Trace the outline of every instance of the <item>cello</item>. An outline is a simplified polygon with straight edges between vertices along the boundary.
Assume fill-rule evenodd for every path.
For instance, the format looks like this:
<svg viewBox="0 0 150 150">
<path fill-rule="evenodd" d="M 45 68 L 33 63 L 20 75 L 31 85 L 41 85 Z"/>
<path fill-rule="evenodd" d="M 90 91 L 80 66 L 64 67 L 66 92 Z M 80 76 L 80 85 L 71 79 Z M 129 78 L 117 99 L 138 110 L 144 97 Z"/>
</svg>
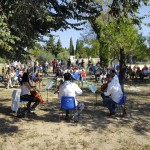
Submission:
<svg viewBox="0 0 150 150">
<path fill-rule="evenodd" d="M 100 89 L 101 89 L 102 92 L 106 91 L 106 90 L 108 86 L 108 82 L 103 84 L 102 84 Z"/>
<path fill-rule="evenodd" d="M 30 91 L 31 95 L 32 95 L 40 100 L 40 103 L 43 103 L 44 101 L 41 95 L 38 91 Z"/>
</svg>

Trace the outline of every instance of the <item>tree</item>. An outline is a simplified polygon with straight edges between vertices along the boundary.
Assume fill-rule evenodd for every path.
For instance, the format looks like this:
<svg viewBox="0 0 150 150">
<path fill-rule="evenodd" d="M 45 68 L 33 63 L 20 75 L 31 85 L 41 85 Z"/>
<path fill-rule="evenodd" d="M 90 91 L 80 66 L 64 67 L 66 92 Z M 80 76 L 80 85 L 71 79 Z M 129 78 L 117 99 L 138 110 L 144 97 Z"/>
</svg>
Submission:
<svg viewBox="0 0 150 150">
<path fill-rule="evenodd" d="M 150 59 L 150 51 L 146 44 L 146 37 L 142 36 L 142 34 L 139 34 L 137 38 L 137 44 L 135 52 L 134 50 L 132 54 L 133 55 L 133 59 L 137 61 L 149 61 Z"/>
<path fill-rule="evenodd" d="M 131 20 L 130 24 L 135 25 L 133 24 L 140 25 L 138 24 L 142 21 L 136 16 L 137 11 L 138 13 L 138 9 L 141 5 L 143 1 L 144 4 L 147 4 L 148 2 L 148 0 L 144 1 L 140 0 L 141 1 L 134 1 L 136 0 L 130 1 L 122 1 L 114 0 L 112 1 L 108 1 L 108 3 L 103 5 L 105 8 L 105 13 L 108 13 L 108 15 L 107 19 L 109 23 L 114 22 L 116 23 L 115 28 L 115 32 L 116 30 L 118 35 L 114 37 L 119 37 L 123 36 L 121 35 L 122 31 L 120 30 L 120 26 L 123 27 L 121 23 L 128 22 L 128 20 Z M 123 43 L 123 39 L 122 37 L 119 41 L 119 38 L 117 38 L 116 41 L 118 41 L 119 52 L 120 70 L 120 74 L 119 79 L 120 83 L 122 86 L 123 87 L 125 72 L 125 50 L 125 43 Z M 94 27 L 95 33 L 99 33 L 97 35 L 97 39 L 102 39 L 102 35 L 101 32 L 103 28 L 97 28 L 100 27 L 104 27 L 102 26 L 97 26 L 96 21 L 97 18 L 91 18 L 89 19 L 90 23 L 93 23 Z M 104 47 L 105 43 L 101 43 L 102 47 L 103 45 Z M 102 53 L 100 53 L 100 57 L 104 56 L 102 54 Z M 103 40 L 101 41 L 103 42 Z M 129 18 L 131 19 L 128 19 Z"/>
<path fill-rule="evenodd" d="M 84 54 L 85 56 L 84 49 L 84 42 L 83 41 L 79 41 L 78 51 L 78 55 L 80 55 L 77 57 L 82 58 L 83 58 Z"/>
<path fill-rule="evenodd" d="M 56 58 L 57 56 L 62 50 L 62 45 L 60 39 L 61 38 L 59 38 L 56 45 L 56 48 L 53 52 L 53 53 L 55 56 Z"/>
<path fill-rule="evenodd" d="M 42 64 L 43 64 L 47 61 L 48 63 L 49 61 L 54 59 L 54 56 L 50 53 L 46 51 L 40 50 L 39 51 L 39 55 L 35 58 Z"/>
<path fill-rule="evenodd" d="M 15 40 L 19 40 L 20 39 L 15 36 L 11 34 L 11 32 L 8 27 L 7 22 L 7 17 L 5 15 L 1 15 L 0 18 L 0 50 L 1 48 L 0 52 L 0 56 L 7 59 L 8 59 L 12 58 L 10 57 L 15 58 L 11 56 L 14 56 L 13 52 L 14 48 L 13 48 L 15 45 Z M 17 56 L 16 58 L 18 58 Z"/>
<path fill-rule="evenodd" d="M 74 49 L 72 37 L 70 39 L 70 44 L 69 49 L 70 55 L 74 55 Z"/>
<path fill-rule="evenodd" d="M 33 48 L 33 46 L 40 36 L 46 35 L 46 34 L 52 32 L 50 31 L 65 30 L 68 28 L 73 28 L 77 30 L 83 29 L 79 26 L 85 23 L 85 20 L 90 17 L 93 17 L 100 13 L 101 8 L 100 5 L 95 2 L 91 0 L 80 1 L 74 0 L 73 1 L 63 0 L 58 1 L 56 0 L 51 1 L 49 0 L 42 0 L 44 1 L 38 0 L 32 0 L 28 1 L 24 0 L 1 0 L 0 7 L 0 12 L 4 14 L 5 14 L 7 21 L 6 23 L 11 35 L 12 35 L 19 38 L 21 40 L 18 40 L 14 39 L 15 45 L 14 49 L 13 50 L 16 55 L 18 54 L 18 50 L 21 54 L 24 53 L 24 49 L 27 47 L 29 48 Z M 71 21 L 68 21 L 72 18 L 75 19 L 80 22 L 75 23 L 71 23 Z"/>
<path fill-rule="evenodd" d="M 79 44 L 78 38 L 76 42 L 76 46 L 75 55 L 77 55 L 78 54 Z"/>
<path fill-rule="evenodd" d="M 68 50 L 65 49 L 61 51 L 57 56 L 58 59 L 63 60 L 63 62 L 66 62 L 66 59 L 67 61 L 70 55 Z"/>
<path fill-rule="evenodd" d="M 55 40 L 53 36 L 54 35 L 49 35 L 48 39 L 49 37 L 49 39 L 46 43 L 45 49 L 49 52 L 54 53 L 55 49 L 56 49 Z"/>
</svg>

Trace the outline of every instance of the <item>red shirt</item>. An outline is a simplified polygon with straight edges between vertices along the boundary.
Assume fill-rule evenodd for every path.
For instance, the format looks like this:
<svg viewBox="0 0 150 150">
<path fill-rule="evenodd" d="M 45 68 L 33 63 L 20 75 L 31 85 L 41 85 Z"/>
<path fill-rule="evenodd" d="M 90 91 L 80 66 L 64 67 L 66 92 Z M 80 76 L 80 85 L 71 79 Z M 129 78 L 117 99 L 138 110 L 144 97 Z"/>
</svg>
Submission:
<svg viewBox="0 0 150 150">
<path fill-rule="evenodd" d="M 81 75 L 81 77 L 86 77 L 86 72 L 82 72 Z"/>
</svg>

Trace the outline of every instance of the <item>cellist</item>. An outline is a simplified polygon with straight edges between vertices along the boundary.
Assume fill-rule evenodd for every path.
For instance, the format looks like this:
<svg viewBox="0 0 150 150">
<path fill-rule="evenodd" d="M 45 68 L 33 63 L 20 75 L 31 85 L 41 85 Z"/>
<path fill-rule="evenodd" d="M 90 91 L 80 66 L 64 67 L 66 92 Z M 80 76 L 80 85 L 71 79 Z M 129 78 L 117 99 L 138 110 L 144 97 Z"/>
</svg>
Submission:
<svg viewBox="0 0 150 150">
<path fill-rule="evenodd" d="M 116 103 L 118 103 L 122 97 L 123 95 L 122 89 L 118 79 L 117 80 L 117 76 L 115 76 L 115 74 L 111 72 L 110 74 L 107 74 L 107 81 L 109 81 L 107 89 L 105 92 L 103 92 L 104 95 L 103 104 L 105 104 L 105 106 L 109 109 L 110 113 L 107 115 L 110 116 L 115 115 L 116 111 L 115 107 L 116 105 Z M 110 97 L 105 97 L 108 96 Z"/>
<path fill-rule="evenodd" d="M 34 111 L 37 106 L 39 105 L 40 101 L 40 99 L 35 97 L 36 96 L 34 96 L 28 93 L 32 92 L 30 91 L 35 91 L 35 88 L 31 86 L 30 82 L 29 81 L 29 74 L 26 72 L 25 72 L 22 77 L 22 79 L 20 83 L 21 92 L 20 97 L 22 99 L 28 101 L 27 106 L 28 111 L 31 112 L 29 111 Z M 33 101 L 34 103 L 30 108 L 30 106 Z"/>
</svg>

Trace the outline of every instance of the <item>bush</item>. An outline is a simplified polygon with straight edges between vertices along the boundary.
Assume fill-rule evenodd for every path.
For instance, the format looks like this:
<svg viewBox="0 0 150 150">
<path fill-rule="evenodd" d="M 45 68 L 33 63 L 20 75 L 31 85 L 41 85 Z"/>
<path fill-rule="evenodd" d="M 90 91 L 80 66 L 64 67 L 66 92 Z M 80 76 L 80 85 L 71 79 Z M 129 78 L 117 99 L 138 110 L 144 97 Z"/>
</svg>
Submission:
<svg viewBox="0 0 150 150">
<path fill-rule="evenodd" d="M 0 59 L 0 63 L 6 63 L 5 59 L 1 58 Z"/>
<path fill-rule="evenodd" d="M 70 56 L 70 55 L 69 51 L 65 50 L 61 52 L 57 55 L 57 59 L 63 60 L 65 63 L 67 61 Z"/>
<path fill-rule="evenodd" d="M 37 55 L 37 59 L 41 65 L 41 63 L 45 63 L 47 60 L 48 62 L 54 59 L 54 56 L 49 52 L 47 52 L 43 50 L 41 52 L 40 50 L 38 57 Z"/>
</svg>

